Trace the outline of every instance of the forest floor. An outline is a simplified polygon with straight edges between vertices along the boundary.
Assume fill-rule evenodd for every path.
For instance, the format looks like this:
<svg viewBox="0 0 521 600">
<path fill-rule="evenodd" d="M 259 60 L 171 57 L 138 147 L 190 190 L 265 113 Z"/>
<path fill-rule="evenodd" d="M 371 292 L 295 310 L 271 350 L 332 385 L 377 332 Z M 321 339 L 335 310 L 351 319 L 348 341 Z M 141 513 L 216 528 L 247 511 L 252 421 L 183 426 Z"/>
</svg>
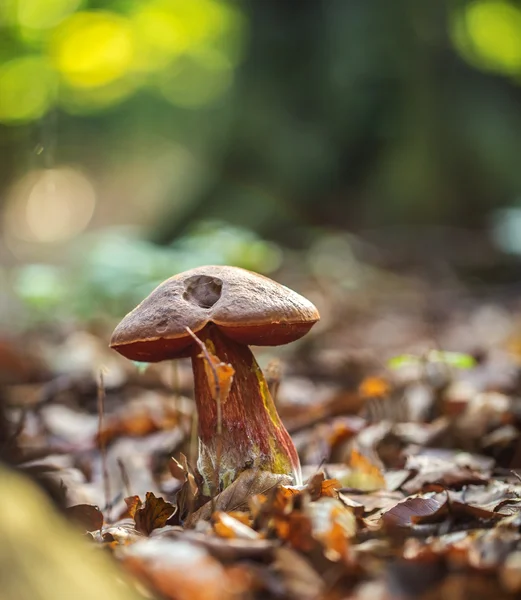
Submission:
<svg viewBox="0 0 521 600">
<path fill-rule="evenodd" d="M 339 282 L 310 282 L 300 288 L 321 308 L 322 320 L 305 339 L 278 352 L 254 349 L 265 371 L 280 414 L 299 451 L 306 482 L 300 488 L 266 472 L 245 471 L 231 487 L 202 505 L 194 471 L 197 455 L 191 368 L 185 361 L 138 368 L 108 348 L 109 330 L 104 327 L 49 327 L 0 341 L 2 495 L 6 503 L 0 517 L 0 599 L 165 598 L 175 600 L 265 598 L 311 600 L 348 598 L 356 600 L 516 598 L 521 590 L 521 299 L 500 289 L 471 293 L 459 286 L 435 287 L 420 279 L 391 276 L 363 285 L 363 291 L 346 290 Z M 44 501 L 38 486 L 51 498 Z"/>
</svg>

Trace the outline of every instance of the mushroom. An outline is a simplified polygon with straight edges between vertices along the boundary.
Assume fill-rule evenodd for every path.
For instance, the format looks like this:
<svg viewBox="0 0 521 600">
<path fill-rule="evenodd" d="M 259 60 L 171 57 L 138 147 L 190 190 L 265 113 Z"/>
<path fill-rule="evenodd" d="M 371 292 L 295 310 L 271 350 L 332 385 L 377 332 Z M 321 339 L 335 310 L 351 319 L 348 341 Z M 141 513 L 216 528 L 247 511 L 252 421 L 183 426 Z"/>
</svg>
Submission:
<svg viewBox="0 0 521 600">
<path fill-rule="evenodd" d="M 134 361 L 153 362 L 191 356 L 195 387 L 195 398 L 198 415 L 199 457 L 197 465 L 210 493 L 224 489 L 246 468 L 258 468 L 280 474 L 292 475 L 296 484 L 301 483 L 301 471 L 297 451 L 277 412 L 265 379 L 248 345 L 275 346 L 292 342 L 305 335 L 320 317 L 314 305 L 299 294 L 268 278 L 241 268 L 226 266 L 206 266 L 193 269 L 171 277 L 160 285 L 119 323 L 112 336 L 110 346 L 124 356 Z M 214 382 L 209 380 L 204 356 L 192 331 L 220 361 L 231 364 L 235 372 L 229 392 L 218 412 Z M 222 426 L 217 437 L 219 411 Z"/>
</svg>

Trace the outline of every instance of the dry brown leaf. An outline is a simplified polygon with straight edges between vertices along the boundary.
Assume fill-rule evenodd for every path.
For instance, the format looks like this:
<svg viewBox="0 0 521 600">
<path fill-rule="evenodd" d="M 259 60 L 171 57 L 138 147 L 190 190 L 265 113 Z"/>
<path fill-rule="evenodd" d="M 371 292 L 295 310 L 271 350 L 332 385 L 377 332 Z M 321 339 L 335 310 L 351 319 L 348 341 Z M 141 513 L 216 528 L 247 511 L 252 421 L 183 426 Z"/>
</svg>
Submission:
<svg viewBox="0 0 521 600">
<path fill-rule="evenodd" d="M 385 512 L 393 507 L 401 501 L 404 500 L 404 495 L 399 492 L 389 492 L 380 490 L 372 493 L 359 493 L 341 492 L 338 497 L 349 506 L 350 501 L 362 506 L 363 510 L 366 515 L 379 511 Z"/>
<path fill-rule="evenodd" d="M 329 560 L 336 561 L 346 557 L 350 542 L 348 541 L 356 535 L 357 527 L 355 514 L 338 499 L 328 497 L 324 497 L 315 502 L 309 503 L 306 507 L 306 514 L 310 517 L 312 525 L 312 534 L 315 539 L 321 543 L 324 548 L 324 553 Z"/>
<path fill-rule="evenodd" d="M 313 529 L 310 516 L 299 510 L 293 510 L 290 514 L 275 518 L 273 521 L 273 526 L 277 534 L 278 538 L 285 541 L 293 548 L 302 552 L 310 552 L 317 544 L 313 536 Z"/>
<path fill-rule="evenodd" d="M 429 486 L 441 486 L 448 488 L 460 489 L 467 485 L 483 483 L 487 483 L 487 478 L 481 474 L 471 470 L 455 466 L 437 467 L 431 469 L 427 469 L 419 473 L 402 485 L 402 489 L 410 494 L 433 489 Z"/>
<path fill-rule="evenodd" d="M 447 499 L 444 503 L 432 498 L 417 498 L 408 498 L 404 501 L 399 503 L 382 515 L 381 520 L 386 527 L 409 527 L 415 524 L 420 518 L 424 518 L 432 515 L 436 513 L 446 505 Z"/>
<path fill-rule="evenodd" d="M 180 489 L 176 495 L 177 514 L 179 523 L 183 522 L 187 516 L 191 514 L 200 506 L 199 499 L 201 497 L 200 486 L 198 482 L 198 475 L 189 464 L 185 455 L 181 452 L 179 461 L 172 457 L 169 463 L 169 468 L 172 475 L 176 478 L 184 482 Z"/>
<path fill-rule="evenodd" d="M 365 511 L 364 505 L 345 494 L 340 493 L 339 498 L 346 506 L 352 510 L 353 514 L 357 517 L 362 517 Z"/>
<path fill-rule="evenodd" d="M 342 482 L 343 486 L 364 491 L 374 491 L 386 488 L 386 480 L 379 466 L 372 461 L 366 456 L 355 449 L 352 449 L 349 461 L 351 471 L 342 478 Z"/>
<path fill-rule="evenodd" d="M 214 530 L 217 535 L 223 538 L 240 539 L 258 539 L 261 537 L 259 533 L 255 531 L 247 524 L 230 514 L 220 511 L 216 511 L 212 516 Z"/>
<path fill-rule="evenodd" d="M 323 472 L 319 472 L 310 478 L 305 487 L 305 490 L 309 493 L 311 500 L 316 500 L 323 496 L 332 497 L 338 497 L 338 492 L 336 491 L 342 487 L 340 483 L 337 479 L 326 479 Z"/>
<path fill-rule="evenodd" d="M 140 508 L 142 504 L 139 496 L 135 495 L 123 499 L 126 505 L 126 509 L 121 518 L 129 518 L 134 519 L 135 517 L 136 511 Z"/>
<path fill-rule="evenodd" d="M 277 474 L 257 469 L 249 469 L 242 472 L 236 480 L 228 487 L 216 496 L 213 503 L 209 501 L 193 514 L 187 521 L 186 526 L 191 528 L 200 520 L 209 520 L 214 510 L 228 512 L 238 510 L 246 510 L 248 507 L 249 499 L 258 494 L 264 494 L 279 485 L 288 485 L 292 481 L 290 476 Z"/>
<path fill-rule="evenodd" d="M 169 518 L 175 511 L 176 507 L 162 498 L 156 496 L 151 492 L 147 492 L 144 505 L 136 510 L 135 515 L 136 530 L 149 536 L 153 530 L 164 526 Z"/>
<path fill-rule="evenodd" d="M 82 504 L 68 507 L 65 512 L 67 517 L 76 524 L 88 532 L 98 530 L 102 527 L 104 520 L 103 515 L 98 507 L 94 505 Z"/>
<path fill-rule="evenodd" d="M 289 513 L 293 504 L 294 499 L 300 495 L 301 491 L 293 486 L 288 486 L 282 485 L 271 489 L 267 494 L 258 494 L 250 498 L 248 502 L 249 511 L 253 519 L 256 520 L 259 524 L 269 522 L 273 517 L 285 515 Z"/>
<path fill-rule="evenodd" d="M 228 397 L 233 381 L 235 371 L 231 364 L 223 362 L 208 349 L 198 356 L 203 359 L 206 376 L 208 381 L 214 383 L 210 387 L 213 399 L 224 403 Z M 214 380 L 217 376 L 217 381 Z"/>
</svg>

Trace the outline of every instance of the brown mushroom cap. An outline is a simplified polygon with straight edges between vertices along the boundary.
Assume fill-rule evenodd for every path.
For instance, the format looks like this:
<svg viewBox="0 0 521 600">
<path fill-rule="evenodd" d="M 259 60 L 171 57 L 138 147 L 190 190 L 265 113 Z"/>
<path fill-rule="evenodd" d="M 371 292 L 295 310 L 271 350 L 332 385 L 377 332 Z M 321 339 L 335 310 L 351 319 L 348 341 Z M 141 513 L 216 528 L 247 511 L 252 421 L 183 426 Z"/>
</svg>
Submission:
<svg viewBox="0 0 521 600">
<path fill-rule="evenodd" d="M 140 361 L 154 362 L 188 355 L 194 342 L 185 327 L 196 333 L 210 323 L 214 323 L 225 335 L 243 344 L 272 346 L 285 344 L 301 338 L 320 318 L 316 307 L 305 298 L 286 287 L 268 278 L 241 268 L 225 266 L 206 266 L 196 268 L 173 276 L 161 284 L 131 312 L 124 317 L 113 333 L 110 346 L 128 358 Z"/>
</svg>

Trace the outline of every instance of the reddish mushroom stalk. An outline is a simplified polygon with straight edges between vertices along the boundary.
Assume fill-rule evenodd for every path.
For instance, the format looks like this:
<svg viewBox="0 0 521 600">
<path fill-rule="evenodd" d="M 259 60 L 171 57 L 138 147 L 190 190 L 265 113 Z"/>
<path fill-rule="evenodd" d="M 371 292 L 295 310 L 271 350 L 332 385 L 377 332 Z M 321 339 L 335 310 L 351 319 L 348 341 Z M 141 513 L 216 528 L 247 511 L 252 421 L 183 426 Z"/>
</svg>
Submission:
<svg viewBox="0 0 521 600">
<path fill-rule="evenodd" d="M 319 319 L 318 311 L 311 302 L 289 289 L 263 276 L 235 267 L 208 266 L 194 269 L 170 278 L 157 287 L 145 300 L 124 318 L 113 333 L 110 346 L 131 360 L 153 362 L 191 356 L 195 381 L 195 397 L 199 420 L 199 455 L 198 466 L 206 482 L 208 490 L 225 489 L 243 469 L 256 467 L 276 473 L 293 475 L 295 482 L 300 482 L 300 466 L 296 450 L 277 413 L 265 379 L 248 345 L 274 346 L 292 342 L 305 335 Z M 231 364 L 235 372 L 229 393 L 217 401 L 201 352 L 192 331 L 220 361 Z M 221 414 L 219 427 L 219 405 Z"/>
<path fill-rule="evenodd" d="M 298 455 L 290 436 L 280 420 L 263 374 L 248 346 L 236 342 L 222 334 L 215 325 L 209 324 L 197 335 L 221 361 L 231 364 L 235 371 L 232 386 L 221 407 L 221 435 L 217 437 L 218 423 L 218 410 L 213 391 L 214 381 L 209 381 L 208 372 L 199 348 L 195 347 L 192 353 L 192 362 L 195 385 L 195 395 L 199 419 L 199 455 L 198 468 L 207 483 L 215 480 L 218 471 L 220 489 L 225 488 L 235 479 L 239 472 L 247 468 L 255 467 L 275 473 L 292 474 L 297 484 L 301 482 L 301 473 Z"/>
</svg>

